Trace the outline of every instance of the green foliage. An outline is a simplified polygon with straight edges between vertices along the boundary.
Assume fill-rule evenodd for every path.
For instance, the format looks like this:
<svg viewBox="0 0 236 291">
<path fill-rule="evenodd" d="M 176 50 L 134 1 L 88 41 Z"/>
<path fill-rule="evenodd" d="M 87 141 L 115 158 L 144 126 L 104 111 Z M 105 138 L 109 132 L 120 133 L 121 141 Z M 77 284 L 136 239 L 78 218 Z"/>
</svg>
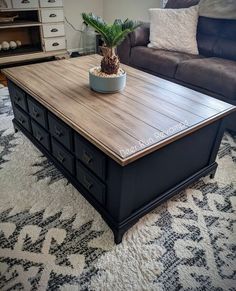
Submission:
<svg viewBox="0 0 236 291">
<path fill-rule="evenodd" d="M 113 48 L 119 45 L 127 36 L 130 33 L 142 24 L 139 22 L 137 22 L 127 19 L 123 21 L 119 19 L 115 20 L 113 24 L 107 24 L 102 18 L 95 15 L 91 13 L 87 14 L 88 13 L 82 13 L 82 17 L 85 23 L 90 26 L 94 28 L 96 32 L 98 32 L 102 37 L 107 47 Z"/>
</svg>

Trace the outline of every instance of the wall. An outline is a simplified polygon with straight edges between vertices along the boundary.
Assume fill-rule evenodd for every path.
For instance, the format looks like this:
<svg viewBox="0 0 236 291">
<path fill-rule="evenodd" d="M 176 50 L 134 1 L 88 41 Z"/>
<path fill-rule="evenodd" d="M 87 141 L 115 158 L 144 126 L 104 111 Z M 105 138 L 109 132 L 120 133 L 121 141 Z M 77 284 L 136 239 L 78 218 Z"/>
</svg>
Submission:
<svg viewBox="0 0 236 291">
<path fill-rule="evenodd" d="M 81 13 L 84 12 L 92 12 L 98 15 L 103 15 L 103 0 L 64 0 L 64 8 L 65 16 L 72 25 L 77 29 L 82 29 L 82 22 Z M 74 31 L 72 27 L 65 21 L 66 22 L 65 27 L 66 29 L 67 47 L 69 51 L 78 50 L 79 48 L 80 52 L 83 45 L 83 38 L 81 37 L 81 33 L 77 31 Z"/>
<path fill-rule="evenodd" d="M 161 7 L 161 0 L 108 0 L 104 0 L 104 14 L 103 14 L 106 21 L 111 22 L 112 22 L 117 18 L 125 19 L 128 18 L 135 20 L 148 21 L 149 18 L 148 11 L 149 8 L 156 8 Z"/>
</svg>

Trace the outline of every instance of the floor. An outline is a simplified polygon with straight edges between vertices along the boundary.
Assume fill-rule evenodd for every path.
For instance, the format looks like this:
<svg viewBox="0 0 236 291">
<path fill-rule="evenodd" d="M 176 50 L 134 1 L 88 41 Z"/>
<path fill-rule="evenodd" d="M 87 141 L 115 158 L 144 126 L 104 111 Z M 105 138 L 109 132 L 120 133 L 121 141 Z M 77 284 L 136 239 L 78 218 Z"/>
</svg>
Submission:
<svg viewBox="0 0 236 291">
<path fill-rule="evenodd" d="M 0 84 L 5 85 L 3 86 L 7 86 L 7 81 L 5 76 L 0 72 Z"/>
</svg>

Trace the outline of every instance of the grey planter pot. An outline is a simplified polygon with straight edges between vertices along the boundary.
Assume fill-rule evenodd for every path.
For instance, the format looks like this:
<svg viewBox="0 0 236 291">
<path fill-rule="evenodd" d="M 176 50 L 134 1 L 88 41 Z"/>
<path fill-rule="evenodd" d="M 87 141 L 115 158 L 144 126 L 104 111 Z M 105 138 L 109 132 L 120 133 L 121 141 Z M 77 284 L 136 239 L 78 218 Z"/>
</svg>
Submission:
<svg viewBox="0 0 236 291">
<path fill-rule="evenodd" d="M 121 91 L 125 88 L 126 84 L 126 73 L 125 71 L 123 75 L 112 77 L 105 77 L 97 76 L 92 73 L 91 72 L 92 68 L 89 72 L 89 77 L 90 85 L 91 89 L 97 92 L 102 93 L 113 93 Z"/>
</svg>

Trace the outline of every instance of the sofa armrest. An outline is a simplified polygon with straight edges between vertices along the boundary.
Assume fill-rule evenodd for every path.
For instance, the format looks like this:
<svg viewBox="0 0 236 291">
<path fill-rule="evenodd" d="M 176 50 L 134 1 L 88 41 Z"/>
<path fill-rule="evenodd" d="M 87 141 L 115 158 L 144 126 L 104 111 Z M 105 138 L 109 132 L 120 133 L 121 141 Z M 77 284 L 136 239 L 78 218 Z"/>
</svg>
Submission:
<svg viewBox="0 0 236 291">
<path fill-rule="evenodd" d="M 128 35 L 124 41 L 117 47 L 117 53 L 119 57 L 121 63 L 128 65 L 129 65 L 130 56 L 131 50 L 131 42 L 130 35 Z"/>
<path fill-rule="evenodd" d="M 149 42 L 150 36 L 150 23 L 144 23 L 139 27 L 136 30 L 130 34 L 131 41 L 131 45 L 132 47 L 139 46 L 147 46 Z"/>
<path fill-rule="evenodd" d="M 130 33 L 127 37 L 122 43 L 122 44 L 118 46 L 117 51 L 119 57 L 122 64 L 123 63 L 129 65 L 130 56 L 132 47 L 139 46 L 147 46 L 148 42 L 149 44 L 150 30 L 150 24 L 148 23 L 144 23 L 139 27 L 134 31 L 135 32 Z"/>
</svg>

